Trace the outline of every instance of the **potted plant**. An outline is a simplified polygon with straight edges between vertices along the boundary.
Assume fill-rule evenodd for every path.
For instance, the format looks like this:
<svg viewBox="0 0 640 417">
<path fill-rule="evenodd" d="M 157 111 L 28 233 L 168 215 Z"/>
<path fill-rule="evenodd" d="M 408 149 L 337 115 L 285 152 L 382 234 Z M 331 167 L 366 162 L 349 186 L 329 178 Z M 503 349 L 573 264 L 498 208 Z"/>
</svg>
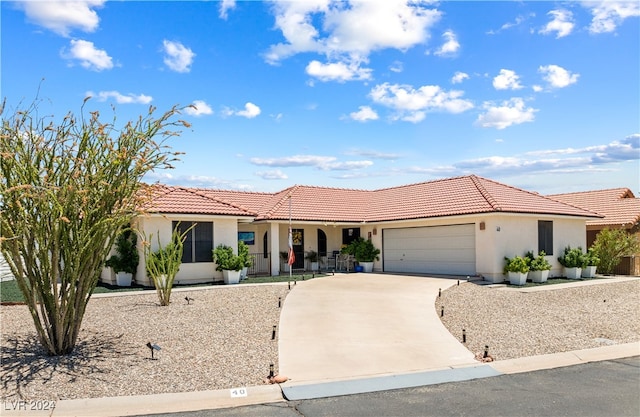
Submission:
<svg viewBox="0 0 640 417">
<path fill-rule="evenodd" d="M 133 276 L 136 272 L 139 261 L 139 254 L 137 248 L 137 237 L 135 232 L 129 228 L 125 228 L 117 238 L 115 244 L 115 254 L 110 257 L 105 263 L 106 267 L 111 267 L 116 274 L 116 285 L 121 286 L 131 286 Z"/>
<path fill-rule="evenodd" d="M 539 283 L 546 282 L 548 278 L 549 272 L 551 268 L 551 264 L 545 259 L 546 254 L 543 250 L 539 252 L 538 256 L 534 257 L 533 252 L 529 251 L 526 255 L 529 263 L 529 270 L 528 277 L 531 281 L 535 283 Z"/>
<path fill-rule="evenodd" d="M 286 251 L 281 251 L 279 253 L 282 266 L 281 269 L 282 270 L 285 272 L 289 272 L 290 267 L 288 263 L 288 252 Z"/>
<path fill-rule="evenodd" d="M 308 251 L 305 257 L 306 260 L 310 262 L 312 271 L 316 271 L 319 269 L 318 254 L 316 251 L 312 250 Z"/>
<path fill-rule="evenodd" d="M 220 243 L 213 251 L 213 260 L 217 265 L 215 270 L 222 271 L 225 284 L 235 284 L 239 283 L 240 277 L 240 272 L 242 269 L 244 264 L 244 260 L 240 255 L 235 255 L 232 247 Z"/>
<path fill-rule="evenodd" d="M 529 265 L 527 261 L 524 257 L 516 256 L 513 258 L 504 257 L 505 261 L 504 272 L 508 275 L 509 281 L 511 285 L 524 285 L 526 282 L 529 269 Z"/>
<path fill-rule="evenodd" d="M 246 279 L 247 277 L 248 268 L 252 266 L 252 260 L 249 251 L 249 246 L 243 241 L 238 241 L 238 254 L 242 259 L 242 268 L 241 272 L 240 279 Z"/>
<path fill-rule="evenodd" d="M 584 256 L 584 261 L 582 270 L 581 275 L 582 278 L 594 278 L 598 264 L 599 264 L 600 260 L 593 248 L 590 248 Z"/>
<path fill-rule="evenodd" d="M 558 260 L 564 268 L 565 272 L 565 276 L 570 279 L 581 279 L 581 274 L 582 266 L 584 263 L 584 255 L 582 251 L 581 247 L 576 248 L 572 248 L 569 246 L 565 247 L 565 248 L 562 256 L 558 257 Z"/>
<path fill-rule="evenodd" d="M 359 237 L 342 249 L 342 253 L 353 255 L 355 259 L 363 268 L 363 272 L 373 272 L 373 264 L 375 260 L 379 260 L 380 249 L 376 248 L 370 240 Z"/>
</svg>

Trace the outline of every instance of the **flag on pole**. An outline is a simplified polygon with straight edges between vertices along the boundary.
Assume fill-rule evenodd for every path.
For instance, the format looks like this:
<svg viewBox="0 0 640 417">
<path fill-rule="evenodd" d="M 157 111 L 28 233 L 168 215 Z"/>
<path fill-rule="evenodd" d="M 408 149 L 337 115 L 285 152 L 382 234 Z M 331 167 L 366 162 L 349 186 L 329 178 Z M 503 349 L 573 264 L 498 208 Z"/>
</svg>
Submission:
<svg viewBox="0 0 640 417">
<path fill-rule="evenodd" d="M 290 266 L 294 264 L 295 262 L 295 256 L 293 248 L 293 241 L 292 230 L 289 226 L 288 243 L 289 248 L 288 255 L 288 265 Z"/>
</svg>

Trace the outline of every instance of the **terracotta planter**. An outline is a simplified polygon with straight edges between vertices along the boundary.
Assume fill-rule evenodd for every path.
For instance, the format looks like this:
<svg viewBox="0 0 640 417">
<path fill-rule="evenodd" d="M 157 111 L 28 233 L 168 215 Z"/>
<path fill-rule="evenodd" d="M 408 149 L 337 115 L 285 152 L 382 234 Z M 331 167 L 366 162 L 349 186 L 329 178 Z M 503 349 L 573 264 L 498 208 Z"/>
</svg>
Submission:
<svg viewBox="0 0 640 417">
<path fill-rule="evenodd" d="M 550 270 L 540 270 L 536 271 L 529 271 L 528 276 L 528 277 L 532 282 L 537 283 L 542 283 L 547 281 L 549 274 Z"/>
<path fill-rule="evenodd" d="M 569 279 L 580 279 L 581 277 L 581 273 L 582 269 L 580 268 L 575 267 L 571 268 L 566 267 L 564 268 L 565 272 L 565 276 Z"/>
<path fill-rule="evenodd" d="M 527 277 L 527 273 L 512 272 L 508 272 L 509 281 L 511 285 L 523 285 L 526 283 Z"/>
</svg>

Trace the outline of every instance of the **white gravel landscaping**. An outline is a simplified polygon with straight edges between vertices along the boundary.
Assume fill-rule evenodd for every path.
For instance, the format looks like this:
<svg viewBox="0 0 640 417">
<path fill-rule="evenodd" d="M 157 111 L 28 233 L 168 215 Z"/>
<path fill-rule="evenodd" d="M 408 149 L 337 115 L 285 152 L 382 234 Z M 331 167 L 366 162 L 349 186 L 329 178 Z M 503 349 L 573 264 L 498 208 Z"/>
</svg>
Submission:
<svg viewBox="0 0 640 417">
<path fill-rule="evenodd" d="M 0 375 L 2 382 L 1 400 L 53 400 L 211 390 L 262 384 L 272 362 L 278 370 L 278 344 L 272 337 L 273 326 L 279 323 L 278 297 L 283 303 L 289 291 L 285 285 L 230 286 L 174 292 L 171 306 L 159 307 L 155 293 L 93 298 L 89 304 L 77 350 L 69 357 L 47 357 L 35 339 L 33 323 L 25 306 L 0 306 L 2 361 Z M 445 307 L 442 323 L 461 341 L 463 327 L 467 335 L 467 347 L 474 353 L 481 352 L 486 344 L 496 360 L 640 341 L 640 280 L 610 283 L 603 279 L 601 284 L 567 288 L 552 285 L 545 291 L 528 292 L 464 283 L 444 290 L 434 305 L 437 315 Z M 162 349 L 157 354 L 157 360 L 151 360 L 147 342 L 157 343 Z M 186 295 L 194 300 L 187 304 Z"/>
</svg>

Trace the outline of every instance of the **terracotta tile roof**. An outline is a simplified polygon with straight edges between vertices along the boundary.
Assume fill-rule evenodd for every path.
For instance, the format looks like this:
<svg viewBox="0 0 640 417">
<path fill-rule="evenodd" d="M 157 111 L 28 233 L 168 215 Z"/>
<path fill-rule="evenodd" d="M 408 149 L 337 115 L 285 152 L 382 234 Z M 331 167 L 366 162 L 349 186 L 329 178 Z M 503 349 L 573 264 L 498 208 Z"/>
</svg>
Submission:
<svg viewBox="0 0 640 417">
<path fill-rule="evenodd" d="M 171 213 L 226 214 L 252 216 L 257 220 L 289 220 L 289 199 L 291 198 L 291 218 L 300 221 L 345 222 L 354 223 L 387 221 L 497 212 L 544 214 L 552 214 L 594 218 L 600 216 L 582 208 L 480 177 L 472 175 L 376 190 L 363 190 L 296 185 L 276 193 L 258 193 L 162 186 L 158 189 L 165 190 L 154 201 L 156 211 Z"/>
<path fill-rule="evenodd" d="M 589 191 L 561 194 L 549 195 L 550 198 L 590 210 L 598 213 L 604 216 L 604 218 L 586 221 L 588 226 L 620 226 L 629 228 L 640 222 L 640 199 L 635 197 L 632 191 L 627 188 L 610 189 Z"/>
<path fill-rule="evenodd" d="M 257 214 L 247 208 L 235 203 L 224 201 L 216 197 L 202 192 L 202 190 L 174 186 L 154 185 L 152 189 L 153 196 L 151 201 L 144 209 L 149 212 L 156 212 L 168 214 L 197 214 L 220 215 L 249 216 L 254 216 Z"/>
</svg>

